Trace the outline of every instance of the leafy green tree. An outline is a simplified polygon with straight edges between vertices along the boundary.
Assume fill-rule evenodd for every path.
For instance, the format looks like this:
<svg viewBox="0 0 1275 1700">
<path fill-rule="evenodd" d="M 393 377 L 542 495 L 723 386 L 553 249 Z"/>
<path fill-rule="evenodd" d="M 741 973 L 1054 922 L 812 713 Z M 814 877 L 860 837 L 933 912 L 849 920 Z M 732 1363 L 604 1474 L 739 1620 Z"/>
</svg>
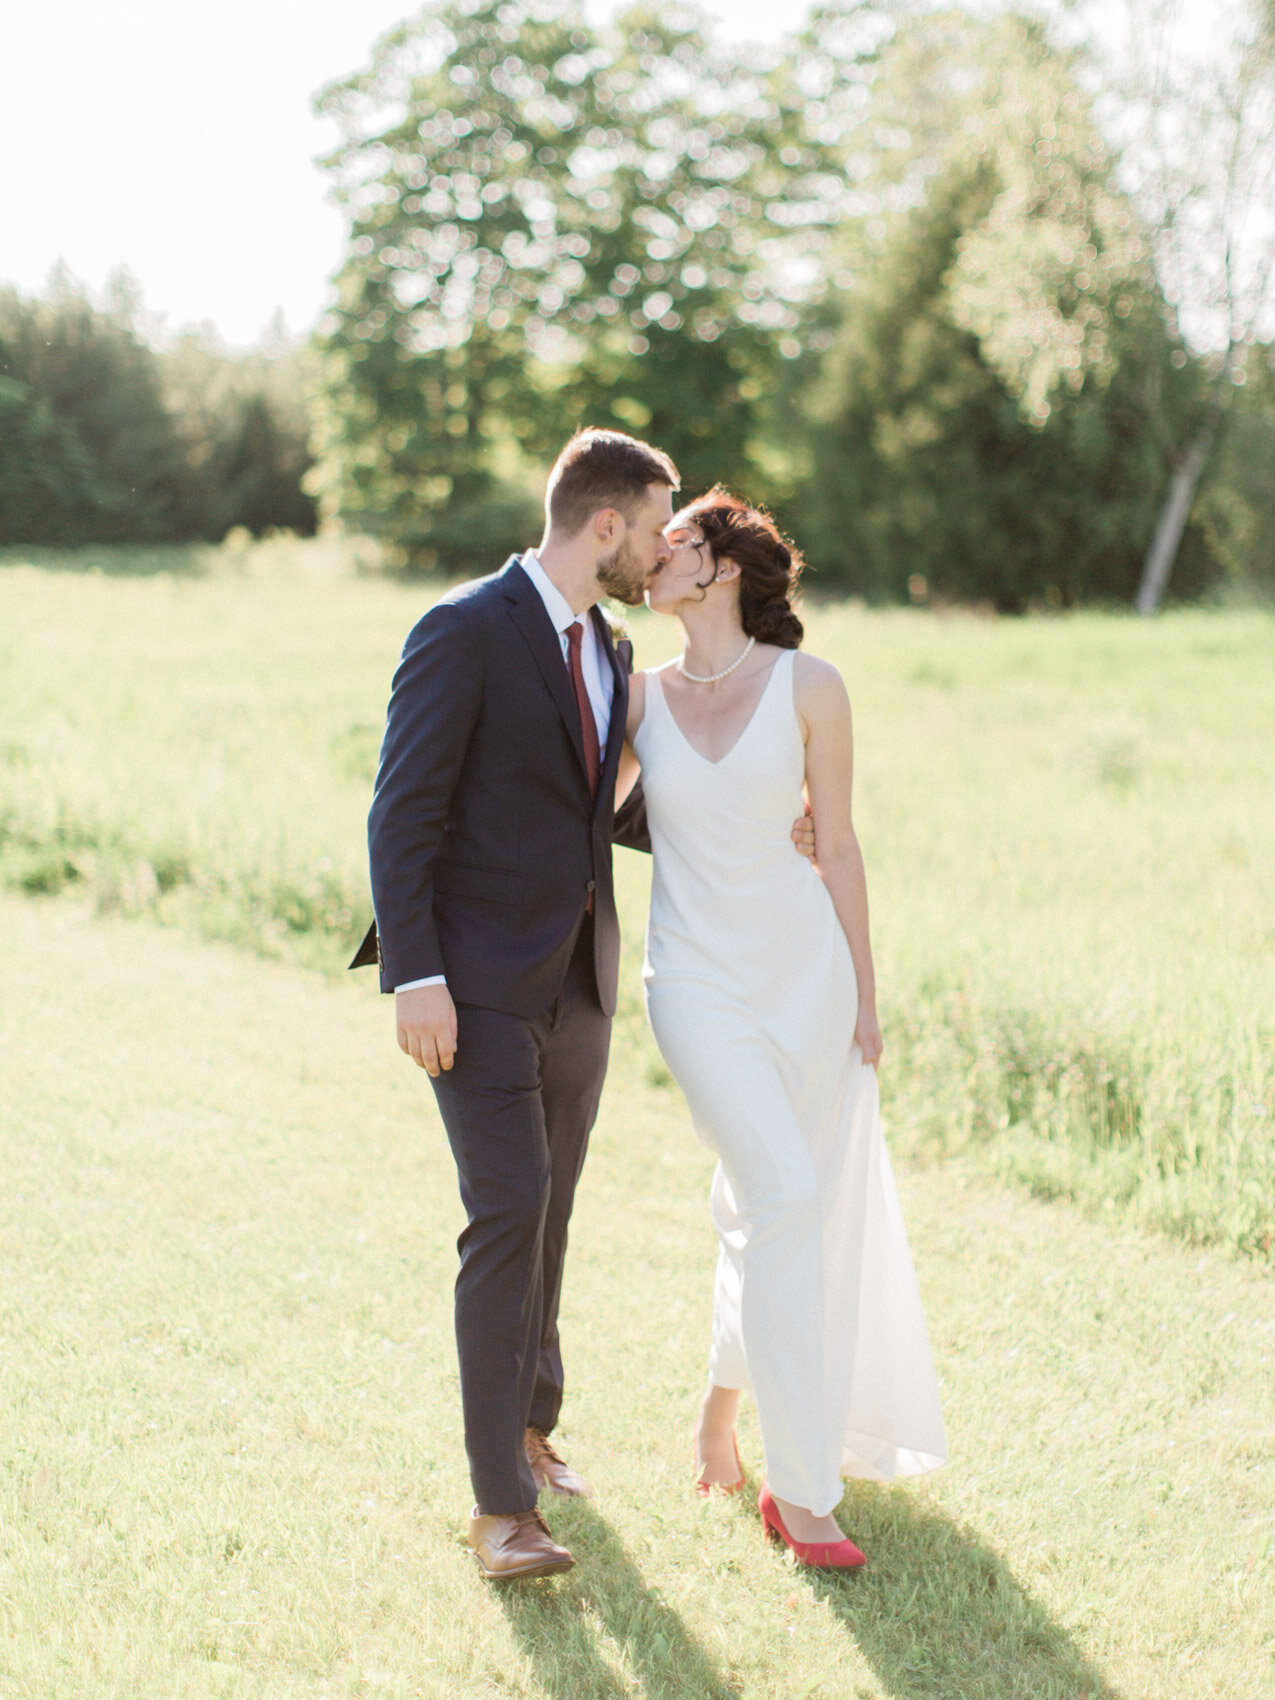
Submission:
<svg viewBox="0 0 1275 1700">
<path fill-rule="evenodd" d="M 0 543 L 147 543 L 220 538 L 234 525 L 314 531 L 317 506 L 301 485 L 310 464 L 304 363 L 296 350 L 283 347 L 234 357 L 197 335 L 186 335 L 162 355 L 145 342 L 136 328 L 140 305 L 128 279 L 116 279 L 106 308 L 96 307 L 64 277 L 45 300 L 27 300 L 12 291 L 0 292 Z"/>
<path fill-rule="evenodd" d="M 1136 583 L 1140 549 L 1163 475 L 1164 451 L 1145 427 L 1143 391 L 1177 380 L 1137 220 L 1113 186 L 1113 162 L 1093 122 L 1073 61 L 1049 45 L 1040 26 L 1012 17 L 984 22 L 950 11 L 901 27 L 873 88 L 868 124 L 884 145 L 880 190 L 869 217 L 847 231 L 846 264 L 851 277 L 838 331 L 807 413 L 816 433 L 815 475 L 796 506 L 812 561 L 871 595 L 899 597 L 913 584 L 950 597 L 986 597 L 1011 610 L 1034 600 L 1128 599 Z"/>
<path fill-rule="evenodd" d="M 145 542 L 185 535 L 182 490 L 187 468 L 180 438 L 164 405 L 153 352 L 139 339 L 127 317 L 98 311 L 64 281 L 58 282 L 49 301 L 25 300 L 9 289 L 0 293 L 0 381 L 8 381 L 6 464 L 0 482 L 0 539 L 9 542 Z"/>
<path fill-rule="evenodd" d="M 1210 554 L 1221 569 L 1223 586 L 1231 593 L 1254 594 L 1275 601 L 1275 344 L 1251 346 L 1237 372 L 1244 382 L 1235 386 L 1226 429 L 1195 509 L 1195 518 Z"/>
<path fill-rule="evenodd" d="M 166 403 L 179 425 L 190 469 L 185 497 L 190 525 L 199 535 L 216 541 L 237 525 L 259 534 L 271 529 L 287 529 L 310 536 L 317 526 L 317 503 L 303 486 L 312 464 L 308 394 L 312 378 L 308 354 L 278 333 L 268 346 L 245 353 L 229 353 L 205 333 L 194 331 L 181 334 L 159 357 Z"/>
<path fill-rule="evenodd" d="M 380 43 L 368 72 L 328 89 L 320 108 L 342 124 L 345 141 L 330 161 L 351 220 L 350 248 L 321 344 L 327 400 L 318 435 L 324 498 L 331 511 L 400 542 L 410 556 L 426 561 L 525 540 L 534 467 L 583 421 L 647 433 L 675 456 L 689 488 L 757 476 L 751 455 L 758 405 L 800 320 L 786 266 L 831 219 L 830 205 L 844 188 L 829 141 L 808 134 L 808 108 L 817 103 L 788 66 L 752 66 L 707 41 L 693 20 L 665 9 L 634 9 L 609 30 L 590 30 L 576 5 L 528 0 L 442 0 Z M 834 126 L 837 101 L 824 91 L 821 127 Z M 825 35 L 843 8 L 823 8 Z"/>
<path fill-rule="evenodd" d="M 75 435 L 61 426 L 46 402 L 27 384 L 10 376 L 0 377 L 0 541 L 20 543 L 43 541 L 48 534 L 51 515 L 71 516 L 93 484 L 91 461 Z M 54 523 L 64 527 L 68 520 L 61 518 Z"/>
</svg>

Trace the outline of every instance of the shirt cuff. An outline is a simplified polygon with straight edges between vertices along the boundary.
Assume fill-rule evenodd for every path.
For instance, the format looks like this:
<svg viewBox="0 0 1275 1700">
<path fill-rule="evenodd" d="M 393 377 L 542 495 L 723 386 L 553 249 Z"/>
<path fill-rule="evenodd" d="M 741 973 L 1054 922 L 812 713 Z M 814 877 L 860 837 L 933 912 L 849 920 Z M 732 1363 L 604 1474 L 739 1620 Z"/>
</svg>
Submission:
<svg viewBox="0 0 1275 1700">
<path fill-rule="evenodd" d="M 446 984 L 446 977 L 441 974 L 415 980 L 398 985 L 394 989 L 396 993 L 427 986 Z"/>
</svg>

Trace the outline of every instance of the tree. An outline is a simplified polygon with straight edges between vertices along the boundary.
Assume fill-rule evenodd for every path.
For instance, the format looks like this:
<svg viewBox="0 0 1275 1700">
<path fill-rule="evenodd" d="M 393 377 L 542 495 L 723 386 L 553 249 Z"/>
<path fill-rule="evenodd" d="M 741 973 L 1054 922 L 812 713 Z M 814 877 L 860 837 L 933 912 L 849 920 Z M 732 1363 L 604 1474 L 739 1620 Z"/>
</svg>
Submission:
<svg viewBox="0 0 1275 1700">
<path fill-rule="evenodd" d="M 520 540 L 514 527 L 534 524 L 528 470 L 582 421 L 649 433 L 675 456 L 690 488 L 756 474 L 751 454 L 760 403 L 798 325 L 803 284 L 791 267 L 833 219 L 844 181 L 834 167 L 835 91 L 811 94 L 796 63 L 754 65 L 708 42 L 691 15 L 674 8 L 632 10 L 608 30 L 593 31 L 567 0 L 443 0 L 380 42 L 368 72 L 326 90 L 319 105 L 342 124 L 344 142 L 330 163 L 351 221 L 350 247 L 321 343 L 327 401 L 319 433 L 324 500 L 333 512 L 399 541 L 408 557 L 425 562 Z M 823 7 L 815 26 L 831 42 L 847 7 Z M 811 106 L 821 105 L 827 140 L 808 132 Z"/>
<path fill-rule="evenodd" d="M 844 290 L 832 349 L 811 392 L 818 470 L 799 507 L 811 557 L 869 594 L 900 597 L 918 577 L 939 595 L 989 598 L 1008 610 L 1038 599 L 1128 598 L 1136 578 L 1139 540 L 1150 521 L 1164 456 L 1143 427 L 1141 394 L 1173 373 L 1153 275 L 1131 206 L 1113 185 L 1113 159 L 1098 133 L 1074 55 L 1052 47 L 1040 25 L 1014 16 L 982 21 L 952 10 L 904 24 L 882 57 L 863 127 L 877 148 L 873 195 L 860 222 L 844 227 Z"/>
<path fill-rule="evenodd" d="M 1110 93 L 1106 102 L 1108 128 L 1123 145 L 1123 176 L 1149 234 L 1180 366 L 1194 358 L 1202 362 L 1208 377 L 1185 421 L 1153 408 L 1148 417 L 1172 453 L 1171 473 L 1143 567 L 1135 603 L 1140 614 L 1153 614 L 1161 604 L 1211 451 L 1227 418 L 1252 345 L 1275 330 L 1275 19 L 1269 0 L 1214 0 L 1206 40 L 1189 35 L 1177 0 L 1126 0 L 1118 10 L 1104 6 L 1094 34 L 1105 47 Z"/>
<path fill-rule="evenodd" d="M 59 422 L 48 405 L 29 384 L 8 375 L 0 378 L 0 541 L 15 543 L 43 542 L 49 534 L 51 515 L 70 515 L 84 500 L 85 492 L 92 488 L 93 468 L 81 442 Z"/>
<path fill-rule="evenodd" d="M 309 464 L 305 361 L 298 350 L 282 346 L 234 357 L 200 333 L 186 333 L 161 354 L 139 334 L 143 316 L 136 288 L 125 276 L 113 280 L 105 307 L 96 306 L 63 275 L 45 300 L 27 300 L 12 291 L 0 292 L 0 542 L 63 545 L 218 540 L 234 525 L 314 531 L 317 509 L 301 485 Z"/>
<path fill-rule="evenodd" d="M 217 541 L 232 527 L 241 526 L 258 535 L 274 528 L 311 536 L 317 525 L 317 503 L 303 486 L 311 466 L 308 390 L 313 380 L 308 352 L 279 333 L 263 347 L 243 353 L 229 353 L 206 331 L 193 330 L 182 333 L 159 357 L 165 401 L 177 421 L 189 465 L 186 498 L 188 524 L 195 534 Z"/>
<path fill-rule="evenodd" d="M 1245 382 L 1236 389 L 1211 467 L 1196 504 L 1196 520 L 1219 567 L 1227 590 L 1240 595 L 1258 594 L 1275 602 L 1275 346 L 1267 344 L 1250 348 L 1242 372 Z"/>
<path fill-rule="evenodd" d="M 12 543 L 148 542 L 182 535 L 182 491 L 186 468 L 181 441 L 164 406 L 154 354 L 135 334 L 126 298 L 112 315 L 93 308 L 65 277 L 59 277 L 47 301 L 24 300 L 12 290 L 0 292 L 0 380 L 8 380 L 9 458 L 4 479 L 6 498 L 0 506 L 0 538 Z"/>
</svg>

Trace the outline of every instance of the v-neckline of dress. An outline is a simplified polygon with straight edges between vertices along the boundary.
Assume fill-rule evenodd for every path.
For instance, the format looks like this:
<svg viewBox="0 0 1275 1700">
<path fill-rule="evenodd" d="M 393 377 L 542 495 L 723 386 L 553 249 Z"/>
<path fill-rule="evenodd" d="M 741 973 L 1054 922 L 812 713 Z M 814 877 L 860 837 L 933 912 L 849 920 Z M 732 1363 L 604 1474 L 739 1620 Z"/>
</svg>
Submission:
<svg viewBox="0 0 1275 1700">
<path fill-rule="evenodd" d="M 717 767 L 729 759 L 745 738 L 752 727 L 770 690 L 777 672 L 786 652 L 781 652 L 772 665 L 762 690 L 748 719 L 728 749 L 718 758 L 709 758 L 699 751 L 681 726 L 665 692 L 658 672 L 652 675 L 658 683 L 663 706 L 680 738 L 693 755 L 705 765 Z"/>
</svg>

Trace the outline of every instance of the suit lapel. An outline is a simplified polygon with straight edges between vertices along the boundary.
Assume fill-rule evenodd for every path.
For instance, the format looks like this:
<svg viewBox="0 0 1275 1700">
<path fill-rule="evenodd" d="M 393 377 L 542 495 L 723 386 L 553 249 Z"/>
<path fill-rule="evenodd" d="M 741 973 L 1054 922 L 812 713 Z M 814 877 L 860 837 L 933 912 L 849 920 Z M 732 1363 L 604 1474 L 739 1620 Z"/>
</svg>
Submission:
<svg viewBox="0 0 1275 1700">
<path fill-rule="evenodd" d="M 614 791 L 614 784 L 626 730 L 629 683 L 629 669 L 631 665 L 631 645 L 626 638 L 620 642 L 627 651 L 624 664 L 618 655 L 609 624 L 596 604 L 591 612 L 602 642 L 603 651 L 611 667 L 613 679 L 613 692 L 607 744 L 600 779 L 598 801 Z"/>
<path fill-rule="evenodd" d="M 562 655 L 560 640 L 541 598 L 516 556 L 504 568 L 505 594 L 509 601 L 511 617 L 528 647 L 565 724 L 587 786 L 588 776 L 579 712 L 567 668 Z"/>
</svg>

